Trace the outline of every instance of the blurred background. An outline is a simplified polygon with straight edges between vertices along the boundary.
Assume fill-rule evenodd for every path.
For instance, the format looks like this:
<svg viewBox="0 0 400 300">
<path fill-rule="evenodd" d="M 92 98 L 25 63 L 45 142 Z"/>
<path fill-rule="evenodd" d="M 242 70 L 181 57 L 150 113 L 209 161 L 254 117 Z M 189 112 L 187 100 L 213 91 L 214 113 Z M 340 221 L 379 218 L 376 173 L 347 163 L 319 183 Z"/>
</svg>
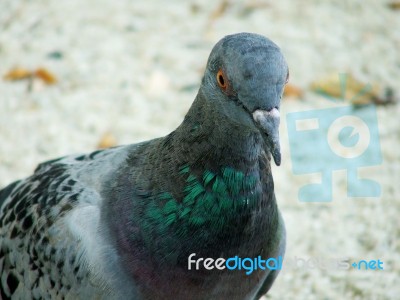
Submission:
<svg viewBox="0 0 400 300">
<path fill-rule="evenodd" d="M 89 152 L 93 149 L 137 142 L 167 134 L 179 125 L 196 95 L 208 55 L 213 45 L 224 35 L 244 31 L 254 32 L 267 36 L 282 48 L 290 68 L 290 78 L 281 107 L 282 166 L 273 168 L 277 200 L 286 223 L 287 233 L 287 266 L 281 273 L 266 299 L 399 299 L 400 255 L 400 126 L 398 116 L 400 112 L 400 2 L 387 0 L 318 1 L 314 0 L 284 1 L 251 0 L 189 1 L 67 0 L 60 1 L 40 0 L 33 1 L 1 0 L 0 8 L 0 188 L 19 178 L 29 176 L 39 162 L 72 153 Z M 378 194 L 354 198 L 348 196 L 349 182 L 346 165 L 336 170 L 320 162 L 317 167 L 333 178 L 326 180 L 319 174 L 314 161 L 296 173 L 295 168 L 307 153 L 296 156 L 296 149 L 312 149 L 313 138 L 302 138 L 285 123 L 291 113 L 346 107 L 355 112 L 364 110 L 359 106 L 365 105 L 374 113 L 372 123 L 380 139 L 373 140 L 378 159 L 352 170 L 361 177 L 371 179 L 380 186 Z M 311 198 L 306 201 L 298 196 L 303 185 L 322 181 L 323 190 L 332 190 L 330 199 Z M 337 260 L 350 262 L 362 260 L 382 260 L 384 270 L 337 268 Z M 315 137 L 326 139 L 326 131 Z"/>
</svg>

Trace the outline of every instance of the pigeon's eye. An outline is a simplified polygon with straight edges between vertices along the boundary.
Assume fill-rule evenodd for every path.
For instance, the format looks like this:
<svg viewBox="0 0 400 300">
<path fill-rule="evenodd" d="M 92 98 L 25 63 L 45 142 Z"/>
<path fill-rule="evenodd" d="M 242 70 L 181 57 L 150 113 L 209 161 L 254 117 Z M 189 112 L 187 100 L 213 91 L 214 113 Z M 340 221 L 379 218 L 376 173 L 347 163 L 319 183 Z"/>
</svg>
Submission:
<svg viewBox="0 0 400 300">
<path fill-rule="evenodd" d="M 216 77 L 217 81 L 218 84 L 221 89 L 225 91 L 227 88 L 227 80 L 226 80 L 224 72 L 220 69 L 217 73 Z"/>
</svg>

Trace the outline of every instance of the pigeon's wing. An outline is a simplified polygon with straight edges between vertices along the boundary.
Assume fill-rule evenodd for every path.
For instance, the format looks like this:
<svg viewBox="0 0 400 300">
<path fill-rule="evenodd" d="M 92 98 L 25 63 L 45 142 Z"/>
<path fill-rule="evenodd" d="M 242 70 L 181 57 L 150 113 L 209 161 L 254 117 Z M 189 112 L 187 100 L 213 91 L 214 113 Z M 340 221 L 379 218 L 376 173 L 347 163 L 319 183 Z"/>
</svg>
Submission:
<svg viewBox="0 0 400 300">
<path fill-rule="evenodd" d="M 83 299 L 87 295 L 104 294 L 110 284 L 107 280 L 107 266 L 102 262 L 106 260 L 110 265 L 117 256 L 113 249 L 108 246 L 106 239 L 102 238 L 100 222 L 100 209 L 102 201 L 100 194 L 101 188 L 107 181 L 107 176 L 111 176 L 127 156 L 134 145 L 100 150 L 86 155 L 69 156 L 40 164 L 31 177 L 13 183 L 0 191 L 0 299 L 25 299 L 32 298 L 36 299 L 51 298 Z"/>
</svg>

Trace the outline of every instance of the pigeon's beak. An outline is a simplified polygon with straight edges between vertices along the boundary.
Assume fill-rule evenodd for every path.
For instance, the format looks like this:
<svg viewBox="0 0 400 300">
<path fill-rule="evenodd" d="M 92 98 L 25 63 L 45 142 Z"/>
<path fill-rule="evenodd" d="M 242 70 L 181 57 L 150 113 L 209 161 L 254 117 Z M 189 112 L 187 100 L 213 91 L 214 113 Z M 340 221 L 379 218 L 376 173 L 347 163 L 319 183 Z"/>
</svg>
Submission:
<svg viewBox="0 0 400 300">
<path fill-rule="evenodd" d="M 254 111 L 252 115 L 254 120 L 259 127 L 265 135 L 263 135 L 265 141 L 271 153 L 276 165 L 279 166 L 281 163 L 281 156 L 279 138 L 279 130 L 280 116 L 279 112 L 277 108 L 273 108 L 270 110 L 264 110 L 258 109 Z"/>
</svg>

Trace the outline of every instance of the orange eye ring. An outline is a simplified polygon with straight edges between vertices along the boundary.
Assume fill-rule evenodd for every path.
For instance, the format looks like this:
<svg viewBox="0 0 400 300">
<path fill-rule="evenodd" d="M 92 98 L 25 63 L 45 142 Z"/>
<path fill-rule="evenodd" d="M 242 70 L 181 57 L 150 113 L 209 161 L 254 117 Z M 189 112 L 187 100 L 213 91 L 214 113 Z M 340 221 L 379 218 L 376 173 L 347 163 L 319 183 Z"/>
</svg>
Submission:
<svg viewBox="0 0 400 300">
<path fill-rule="evenodd" d="M 225 91 L 227 89 L 228 85 L 228 83 L 224 73 L 221 68 L 217 73 L 216 78 L 218 85 L 221 89 Z"/>
</svg>

